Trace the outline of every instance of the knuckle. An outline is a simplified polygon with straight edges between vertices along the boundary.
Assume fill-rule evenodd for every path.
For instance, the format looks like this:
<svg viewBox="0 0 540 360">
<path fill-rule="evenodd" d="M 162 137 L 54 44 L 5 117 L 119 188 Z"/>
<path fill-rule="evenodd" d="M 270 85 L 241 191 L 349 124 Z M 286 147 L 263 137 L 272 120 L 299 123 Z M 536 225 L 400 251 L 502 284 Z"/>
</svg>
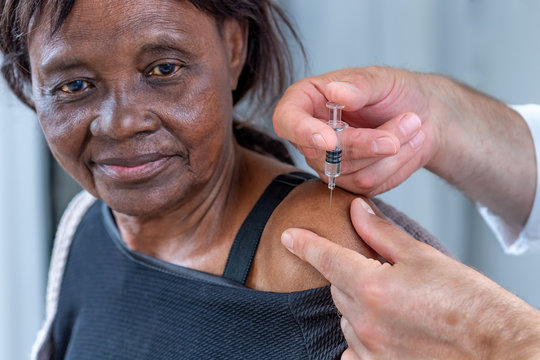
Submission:
<svg viewBox="0 0 540 360">
<path fill-rule="evenodd" d="M 307 250 L 309 250 L 306 245 L 306 240 L 304 236 L 300 234 L 301 235 L 296 234 L 295 240 L 293 244 L 293 249 L 295 253 L 303 259 L 305 259 Z"/>
<path fill-rule="evenodd" d="M 370 189 L 368 193 L 365 193 L 366 197 L 371 198 L 383 193 L 384 193 L 397 186 L 399 183 L 395 184 L 391 179 L 388 181 L 384 181 L 375 185 L 374 187 Z"/>
<path fill-rule="evenodd" d="M 353 146 L 357 149 L 361 150 L 370 148 L 371 145 L 370 142 L 377 133 L 375 130 L 368 128 L 357 128 L 350 132 L 351 141 L 350 141 Z"/>
<path fill-rule="evenodd" d="M 306 138 L 306 131 L 304 127 L 301 123 L 299 124 L 296 125 L 298 126 L 294 126 L 293 131 L 293 139 L 294 139 L 300 144 L 302 144 L 307 145 L 308 143 L 305 138 Z"/>
<path fill-rule="evenodd" d="M 318 155 L 316 150 L 308 147 L 301 147 L 300 150 L 305 157 L 306 158 L 306 162 L 308 162 L 308 159 L 314 159 L 318 158 Z M 313 161 L 310 162 L 314 163 Z"/>
<path fill-rule="evenodd" d="M 356 290 L 360 293 L 354 295 L 363 297 L 366 307 L 372 311 L 376 311 L 378 307 L 385 299 L 387 295 L 387 291 L 386 286 L 383 282 L 377 279 L 366 279 L 363 283 L 361 288 Z"/>
<path fill-rule="evenodd" d="M 380 72 L 384 69 L 380 66 L 375 65 L 371 65 L 364 68 L 363 76 L 368 80 L 378 80 L 376 79 L 380 76 Z"/>
<path fill-rule="evenodd" d="M 376 196 L 385 192 L 383 189 L 382 192 L 380 187 L 376 187 L 378 188 L 372 189 L 364 194 L 366 197 L 366 198 L 370 199 Z"/>
<path fill-rule="evenodd" d="M 305 88 L 306 86 L 310 84 L 313 77 L 306 77 L 297 81 L 290 86 L 289 85 L 289 89 L 293 90 L 298 88 L 301 89 Z"/>
<path fill-rule="evenodd" d="M 281 134 L 281 130 L 280 121 L 279 121 L 282 117 L 281 111 L 281 107 L 277 106 L 272 116 L 272 122 L 277 135 L 280 136 Z"/>
<path fill-rule="evenodd" d="M 383 331 L 379 325 L 376 320 L 366 320 L 359 324 L 352 324 L 355 333 L 357 337 L 364 346 L 368 349 L 373 352 L 378 353 L 386 348 L 387 334 Z"/>
<path fill-rule="evenodd" d="M 322 178 L 324 174 L 324 170 L 321 164 L 319 163 L 321 163 L 320 159 L 316 157 L 312 158 L 306 157 L 306 162 L 308 165 L 310 167 L 318 173 L 319 177 L 321 177 Z"/>
<path fill-rule="evenodd" d="M 319 260 L 320 270 L 321 274 L 327 278 L 331 277 L 331 273 L 332 275 L 334 271 L 335 262 L 335 258 L 333 254 L 327 251 L 323 251 L 319 253 Z"/>
<path fill-rule="evenodd" d="M 356 187 L 364 191 L 368 191 L 375 187 L 377 183 L 376 178 L 376 177 L 370 174 L 366 174 L 366 172 L 362 172 L 362 173 L 356 175 L 353 180 Z"/>
</svg>

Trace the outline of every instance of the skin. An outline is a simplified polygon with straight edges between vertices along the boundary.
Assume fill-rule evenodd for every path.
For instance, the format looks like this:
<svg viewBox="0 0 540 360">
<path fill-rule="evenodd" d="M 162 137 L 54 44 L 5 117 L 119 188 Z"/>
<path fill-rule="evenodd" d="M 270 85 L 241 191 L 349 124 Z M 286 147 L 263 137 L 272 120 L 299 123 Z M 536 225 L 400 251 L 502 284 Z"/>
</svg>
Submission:
<svg viewBox="0 0 540 360">
<path fill-rule="evenodd" d="M 289 229 L 283 234 L 282 242 L 291 251 L 304 260 L 314 265 L 332 284 L 332 294 L 336 305 L 342 314 L 341 325 L 349 347 L 342 359 L 540 359 L 540 312 L 478 272 L 448 257 L 429 246 L 416 240 L 388 221 L 375 215 L 367 203 L 357 198 L 351 205 L 352 223 L 367 244 L 389 261 L 384 263 L 363 256 L 304 229 Z"/>
<path fill-rule="evenodd" d="M 212 18 L 185 1 L 165 0 L 119 2 L 82 0 L 77 2 L 60 30 L 51 34 L 46 10 L 34 23 L 29 41 L 33 95 L 38 116 L 49 147 L 57 160 L 84 188 L 110 206 L 124 242 L 132 249 L 169 262 L 218 275 L 222 274 L 231 244 L 244 219 L 273 177 L 295 169 L 241 148 L 235 143 L 232 133 L 232 93 L 245 62 L 247 39 L 247 30 L 236 21 L 226 20 L 220 25 Z M 309 265 L 299 260 L 280 245 L 279 238 L 284 229 L 293 226 L 308 228 L 330 237 L 339 230 L 341 244 L 371 256 L 375 256 L 360 240 L 346 215 L 353 195 L 337 190 L 333 209 L 327 209 L 328 189 L 318 181 L 298 187 L 272 216 L 264 232 L 248 283 L 251 288 L 272 291 L 292 291 L 326 285 L 328 281 Z"/>
</svg>

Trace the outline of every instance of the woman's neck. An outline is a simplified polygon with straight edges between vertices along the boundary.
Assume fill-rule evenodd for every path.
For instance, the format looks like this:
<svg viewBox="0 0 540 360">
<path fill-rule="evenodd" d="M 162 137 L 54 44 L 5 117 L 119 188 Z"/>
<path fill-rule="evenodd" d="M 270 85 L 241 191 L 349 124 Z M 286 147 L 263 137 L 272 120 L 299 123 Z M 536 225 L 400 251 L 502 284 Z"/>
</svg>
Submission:
<svg viewBox="0 0 540 360">
<path fill-rule="evenodd" d="M 249 201 L 241 190 L 243 177 L 247 176 L 245 166 L 245 152 L 233 143 L 223 164 L 217 167 L 214 175 L 209 182 L 181 206 L 162 215 L 153 217 L 144 217 L 131 216 L 115 212 L 114 215 L 123 240 L 131 249 L 165 261 L 212 273 L 220 274 L 222 270 L 234 236 L 242 221 L 251 207 L 245 205 Z"/>
</svg>

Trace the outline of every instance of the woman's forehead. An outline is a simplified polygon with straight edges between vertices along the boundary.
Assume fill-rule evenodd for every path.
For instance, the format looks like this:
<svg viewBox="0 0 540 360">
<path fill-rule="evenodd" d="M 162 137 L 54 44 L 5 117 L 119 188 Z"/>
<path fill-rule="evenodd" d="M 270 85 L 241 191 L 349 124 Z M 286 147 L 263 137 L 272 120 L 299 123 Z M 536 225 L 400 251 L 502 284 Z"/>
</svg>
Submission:
<svg viewBox="0 0 540 360">
<path fill-rule="evenodd" d="M 110 51 L 111 55 L 122 48 L 131 47 L 138 50 L 148 44 L 160 43 L 164 44 L 176 41 L 189 47 L 190 43 L 208 43 L 210 37 L 219 36 L 215 20 L 205 13 L 197 9 L 189 1 L 167 0 L 130 0 L 129 2 L 100 0 L 78 0 L 62 25 L 58 30 L 52 33 L 50 24 L 38 24 L 30 37 L 30 57 L 38 57 L 40 65 L 44 65 L 55 57 L 60 57 L 67 52 L 70 56 L 81 55 L 85 52 L 104 50 Z"/>
<path fill-rule="evenodd" d="M 66 18 L 58 30 L 53 32 L 53 23 L 52 25 L 46 8 L 37 25 L 30 32 L 31 36 L 37 32 L 50 35 L 41 39 L 54 41 L 54 38 L 69 38 L 69 40 L 75 41 L 87 38 L 89 33 L 95 36 L 103 36 L 105 41 L 114 35 L 129 35 L 133 37 L 139 36 L 146 31 L 160 29 L 164 31 L 175 31 L 187 33 L 198 33 L 206 26 L 215 24 L 215 20 L 206 13 L 198 9 L 188 1 L 176 0 L 132 0 L 128 1 L 106 0 L 77 0 Z"/>
</svg>

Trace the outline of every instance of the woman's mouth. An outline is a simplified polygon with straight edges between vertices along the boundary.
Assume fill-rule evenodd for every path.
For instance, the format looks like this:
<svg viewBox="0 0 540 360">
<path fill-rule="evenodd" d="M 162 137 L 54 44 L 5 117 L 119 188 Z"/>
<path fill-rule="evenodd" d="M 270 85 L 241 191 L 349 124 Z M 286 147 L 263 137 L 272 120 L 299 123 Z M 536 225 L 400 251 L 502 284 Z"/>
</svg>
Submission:
<svg viewBox="0 0 540 360">
<path fill-rule="evenodd" d="M 168 167 L 169 162 L 172 160 L 173 156 L 160 154 L 146 154 L 128 158 L 109 158 L 100 160 L 95 162 L 96 168 L 106 176 L 118 182 L 140 182 L 148 179 L 158 174 Z"/>
</svg>

